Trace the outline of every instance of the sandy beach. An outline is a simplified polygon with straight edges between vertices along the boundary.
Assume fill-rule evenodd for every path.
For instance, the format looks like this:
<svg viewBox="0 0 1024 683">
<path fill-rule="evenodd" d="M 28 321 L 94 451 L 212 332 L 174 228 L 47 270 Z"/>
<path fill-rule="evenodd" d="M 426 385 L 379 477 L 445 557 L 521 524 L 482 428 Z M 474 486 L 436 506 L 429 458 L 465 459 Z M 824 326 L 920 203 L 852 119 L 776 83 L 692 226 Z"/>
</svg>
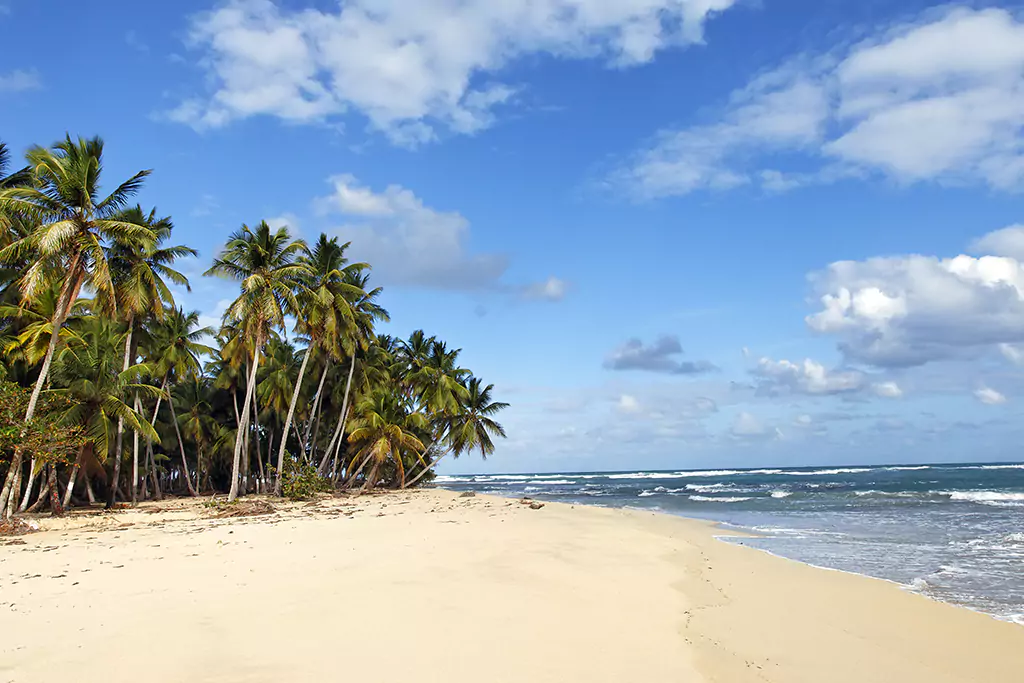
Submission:
<svg viewBox="0 0 1024 683">
<path fill-rule="evenodd" d="M 918 596 L 882 581 L 813 568 L 716 539 L 711 524 L 649 513 L 553 504 L 534 511 L 516 501 L 431 490 L 285 504 L 269 515 L 220 518 L 223 510 L 185 499 L 108 514 L 79 512 L 62 520 L 41 519 L 42 531 L 0 543 L 0 683 L 34 683 L 47 680 L 262 682 L 353 679 L 366 683 L 402 681 L 630 682 L 637 681 L 920 682 L 1019 681 L 1024 667 L 1024 628 Z"/>
</svg>

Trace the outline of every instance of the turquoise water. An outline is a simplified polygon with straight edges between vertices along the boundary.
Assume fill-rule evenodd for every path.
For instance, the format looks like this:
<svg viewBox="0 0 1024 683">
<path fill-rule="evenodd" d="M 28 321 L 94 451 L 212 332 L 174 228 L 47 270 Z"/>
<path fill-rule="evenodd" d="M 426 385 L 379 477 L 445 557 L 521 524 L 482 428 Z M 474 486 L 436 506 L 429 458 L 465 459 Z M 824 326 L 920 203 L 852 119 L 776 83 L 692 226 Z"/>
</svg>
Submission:
<svg viewBox="0 0 1024 683">
<path fill-rule="evenodd" d="M 783 468 L 684 471 L 441 476 L 435 481 L 443 488 L 605 506 L 638 508 L 712 520 L 761 534 L 742 543 L 818 566 L 884 578 L 933 598 L 962 605 L 1024 625 L 1024 464 L 966 464 L 857 467 Z"/>
</svg>

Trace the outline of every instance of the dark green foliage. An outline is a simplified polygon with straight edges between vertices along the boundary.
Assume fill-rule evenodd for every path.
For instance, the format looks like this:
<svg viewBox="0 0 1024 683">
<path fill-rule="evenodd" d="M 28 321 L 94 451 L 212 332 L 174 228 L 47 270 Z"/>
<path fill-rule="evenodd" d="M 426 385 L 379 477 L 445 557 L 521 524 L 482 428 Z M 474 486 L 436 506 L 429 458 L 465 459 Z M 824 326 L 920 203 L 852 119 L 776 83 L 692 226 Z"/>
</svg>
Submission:
<svg viewBox="0 0 1024 683">
<path fill-rule="evenodd" d="M 313 497 L 317 494 L 331 492 L 334 487 L 329 479 L 319 476 L 317 469 L 314 465 L 300 462 L 289 454 L 286 453 L 284 472 L 282 480 L 282 492 L 285 497 L 292 500 L 305 500 Z"/>
</svg>

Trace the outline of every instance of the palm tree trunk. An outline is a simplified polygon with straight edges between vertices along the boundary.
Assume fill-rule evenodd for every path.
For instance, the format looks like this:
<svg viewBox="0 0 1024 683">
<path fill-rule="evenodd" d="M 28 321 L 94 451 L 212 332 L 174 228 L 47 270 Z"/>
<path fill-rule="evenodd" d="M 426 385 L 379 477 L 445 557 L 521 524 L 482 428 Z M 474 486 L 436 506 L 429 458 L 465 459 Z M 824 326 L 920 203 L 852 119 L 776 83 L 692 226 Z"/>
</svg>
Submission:
<svg viewBox="0 0 1024 683">
<path fill-rule="evenodd" d="M 70 504 L 73 490 L 77 479 L 79 475 L 85 452 L 86 447 L 84 444 L 80 449 L 78 455 L 70 473 L 67 486 L 62 504 L 62 508 L 66 509 Z M 51 489 L 51 497 L 55 493 L 54 489 Z"/>
<path fill-rule="evenodd" d="M 339 472 L 338 461 L 340 451 L 344 442 L 344 429 L 347 422 L 348 410 L 347 410 L 342 413 L 342 417 L 340 436 L 335 446 L 332 464 L 332 479 L 333 481 Z"/>
<path fill-rule="evenodd" d="M 347 420 L 348 404 L 356 359 L 355 353 L 353 353 L 350 360 L 350 367 L 347 379 L 345 393 L 344 393 L 342 409 L 339 419 L 339 426 L 340 432 L 335 436 L 343 440 L 344 436 L 344 425 Z M 341 443 L 335 439 L 331 439 L 334 444 L 334 449 L 332 467 L 332 477 L 337 473 L 337 460 Z M 325 461 L 330 455 L 330 446 L 325 456 Z"/>
<path fill-rule="evenodd" d="M 123 417 L 119 417 L 118 422 L 115 444 L 113 483 L 108 492 L 106 506 L 108 509 L 114 506 L 116 497 L 116 493 L 119 482 L 123 442 L 124 421 Z M 134 328 L 134 320 L 132 316 L 129 316 L 128 323 L 128 328 L 125 343 L 122 372 L 125 372 L 130 366 L 130 362 L 132 346 L 132 340 Z"/>
<path fill-rule="evenodd" d="M 258 366 L 259 346 L 255 344 L 253 354 L 253 361 L 243 407 L 236 436 L 236 441 L 234 451 L 232 471 L 232 480 L 228 500 L 233 501 L 238 498 L 239 482 L 240 458 L 245 432 L 248 426 L 249 412 L 255 390 L 255 377 Z"/>
<path fill-rule="evenodd" d="M 139 482 L 139 435 L 138 431 L 133 431 L 133 468 L 132 489 L 131 493 L 132 497 L 132 506 L 138 505 Z M 141 401 L 136 391 L 134 401 L 134 408 L 137 413 L 141 414 Z"/>
<path fill-rule="evenodd" d="M 331 439 L 318 466 L 318 475 L 323 476 L 326 470 L 326 465 L 330 460 L 331 454 L 334 449 L 335 443 L 341 430 L 344 419 L 344 415 L 339 412 L 338 420 Z"/>
<path fill-rule="evenodd" d="M 311 344 L 305 351 L 296 382 L 294 388 L 284 426 L 282 432 L 282 437 L 278 452 L 277 463 L 278 474 L 275 480 L 274 491 L 275 495 L 280 496 L 282 491 L 282 477 L 287 440 L 288 431 L 292 424 L 295 409 L 311 350 Z M 296 438 L 299 439 L 298 431 L 296 428 Z M 300 439 L 299 446 L 302 450 L 302 444 Z"/>
<path fill-rule="evenodd" d="M 375 462 L 370 472 L 365 479 L 363 486 L 360 489 L 360 494 L 370 490 L 374 487 L 379 476 L 380 462 Z M 354 476 L 358 476 L 359 473 L 368 461 L 369 460 L 369 456 L 360 467 Z"/>
<path fill-rule="evenodd" d="M 162 500 L 162 495 L 155 461 L 155 457 L 153 449 L 152 439 L 147 436 L 147 458 L 150 480 L 154 490 L 154 497 L 157 501 Z M 155 429 L 155 426 L 164 393 L 167 389 L 168 379 L 168 373 L 165 373 L 161 386 L 154 410 L 151 426 Z"/>
<path fill-rule="evenodd" d="M 64 507 L 60 503 L 58 492 L 56 474 L 56 464 L 47 465 L 48 471 L 47 477 L 48 481 L 47 485 L 50 491 L 50 498 L 51 512 L 52 516 L 62 516 L 64 513 Z"/>
<path fill-rule="evenodd" d="M 34 455 L 30 460 L 29 471 L 29 476 L 23 497 L 20 504 L 17 509 L 18 513 L 25 512 L 28 507 L 35 481 L 36 473 L 36 459 Z"/>
<path fill-rule="evenodd" d="M 424 467 L 420 473 L 415 476 L 412 480 L 408 481 L 405 485 L 406 488 L 413 486 L 418 481 L 428 472 L 432 470 L 444 457 L 448 455 L 451 451 L 446 451 L 427 467 Z"/>
<path fill-rule="evenodd" d="M 183 469 L 183 475 L 190 495 L 194 497 L 198 495 L 192 484 L 188 468 L 184 445 L 179 426 L 176 419 L 176 415 L 173 403 L 173 398 L 169 393 L 168 402 L 179 446 Z"/>
<path fill-rule="evenodd" d="M 44 479 L 43 481 L 43 485 L 35 502 L 27 508 L 26 512 L 33 513 L 37 511 L 48 501 L 52 500 L 49 495 L 51 488 L 51 486 L 48 480 Z M 54 474 L 54 483 L 56 480 L 56 474 Z M 57 497 L 59 504 L 59 494 Z"/>
<path fill-rule="evenodd" d="M 59 334 L 65 322 L 70 304 L 80 285 L 81 275 L 77 275 L 78 282 L 73 285 L 69 282 L 59 299 L 51 321 L 51 333 L 48 348 L 28 404 L 24 421 L 26 425 L 32 420 L 43 387 L 46 382 L 59 340 Z M 8 519 L 13 513 L 13 505 L 8 505 L 9 499 L 17 497 L 19 490 L 14 489 L 14 484 L 20 473 L 24 452 L 20 442 L 14 452 L 3 488 L 0 492 L 0 519 Z M 80 257 L 76 256 L 68 272 L 75 273 L 80 263 Z M 24 427 L 20 436 L 23 438 L 25 433 Z"/>
<path fill-rule="evenodd" d="M 326 361 L 316 393 L 310 411 L 310 418 L 307 422 L 304 439 L 305 443 L 310 445 L 310 458 L 314 457 L 314 452 L 320 425 L 320 418 L 322 403 L 323 388 L 331 365 L 329 356 Z M 315 414 L 315 427 L 312 433 L 312 441 L 310 441 L 311 431 L 314 421 Z"/>
<path fill-rule="evenodd" d="M 20 491 L 21 473 L 21 469 L 20 465 L 15 474 L 12 484 L 12 490 L 7 505 L 3 511 L 3 518 L 10 518 L 14 515 L 18 502 L 17 496 Z"/>
</svg>

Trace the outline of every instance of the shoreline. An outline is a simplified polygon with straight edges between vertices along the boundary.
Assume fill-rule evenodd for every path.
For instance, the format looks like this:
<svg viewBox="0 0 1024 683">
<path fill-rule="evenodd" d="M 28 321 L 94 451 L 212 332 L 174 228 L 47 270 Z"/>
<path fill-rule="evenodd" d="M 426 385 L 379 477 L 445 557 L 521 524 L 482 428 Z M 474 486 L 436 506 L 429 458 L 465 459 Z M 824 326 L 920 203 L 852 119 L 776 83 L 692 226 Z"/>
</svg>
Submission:
<svg viewBox="0 0 1024 683">
<path fill-rule="evenodd" d="M 975 614 L 986 616 L 999 623 L 1004 623 L 1024 628 L 1024 621 L 1006 618 L 975 608 L 969 605 L 945 600 L 931 596 L 917 590 L 913 586 L 891 579 L 834 567 L 823 566 L 777 553 L 769 549 L 732 542 L 726 539 L 759 538 L 773 538 L 769 535 L 749 528 L 723 521 L 688 516 L 659 509 L 648 509 L 631 506 L 608 506 L 595 503 L 583 502 L 568 505 L 614 510 L 622 510 L 659 515 L 704 525 L 716 530 L 730 532 L 726 534 L 713 534 L 714 538 L 721 542 L 759 552 L 776 559 L 795 563 L 799 565 L 823 571 L 878 581 L 893 586 L 910 595 L 914 595 L 939 604 L 963 609 Z M 476 495 L 491 496 L 504 500 L 517 500 L 523 497 L 508 497 L 490 493 Z M 457 493 L 458 491 L 436 487 L 434 489 Z M 556 501 L 549 501 L 553 504 L 567 505 L 568 503 Z"/>
<path fill-rule="evenodd" d="M 184 498 L 106 514 L 90 511 L 62 520 L 39 519 L 45 529 L 16 540 L 0 539 L 0 631 L 0 681 L 22 683 L 74 675 L 135 682 L 141 669 L 154 683 L 189 680 L 223 683 L 336 678 L 341 670 L 367 683 L 403 680 L 432 671 L 437 680 L 555 681 L 820 682 L 995 683 L 1017 681 L 1024 664 L 1024 630 L 986 615 L 893 587 L 890 582 L 840 571 L 828 571 L 722 539 L 715 522 L 656 512 L 555 503 L 535 511 L 513 499 L 481 494 L 465 498 L 444 488 L 274 504 L 272 513 L 254 517 L 212 517 L 230 509 Z M 188 672 L 152 667 L 152 635 L 190 653 Z M 425 637 L 403 641 L 397 656 L 386 634 L 397 623 Z"/>
</svg>

